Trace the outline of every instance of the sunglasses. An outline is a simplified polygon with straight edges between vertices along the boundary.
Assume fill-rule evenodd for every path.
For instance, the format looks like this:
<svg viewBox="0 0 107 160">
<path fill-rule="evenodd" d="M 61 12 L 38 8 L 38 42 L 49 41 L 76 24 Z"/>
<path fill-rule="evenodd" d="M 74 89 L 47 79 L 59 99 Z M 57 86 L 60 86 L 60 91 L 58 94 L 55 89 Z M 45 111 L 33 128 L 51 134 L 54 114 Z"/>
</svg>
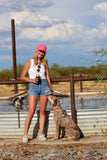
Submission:
<svg viewBox="0 0 107 160">
<path fill-rule="evenodd" d="M 41 65 L 40 67 L 38 64 L 37 68 L 38 66 L 37 71 L 38 72 L 40 72 Z"/>
</svg>

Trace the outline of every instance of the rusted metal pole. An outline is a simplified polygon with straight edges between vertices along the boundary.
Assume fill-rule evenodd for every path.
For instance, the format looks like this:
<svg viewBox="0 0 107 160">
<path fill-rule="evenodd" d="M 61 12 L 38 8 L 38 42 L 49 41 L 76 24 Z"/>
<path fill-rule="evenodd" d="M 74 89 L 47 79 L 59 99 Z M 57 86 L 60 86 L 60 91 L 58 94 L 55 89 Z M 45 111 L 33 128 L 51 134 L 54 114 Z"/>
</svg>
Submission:
<svg viewBox="0 0 107 160">
<path fill-rule="evenodd" d="M 20 128 L 20 111 L 18 111 L 18 128 Z"/>
<path fill-rule="evenodd" d="M 74 82 L 74 74 L 70 74 L 70 85 L 71 99 L 71 109 L 72 119 L 77 123 L 76 119 L 76 115 L 75 104 L 75 95 Z"/>
<path fill-rule="evenodd" d="M 11 20 L 11 25 L 12 39 L 12 44 L 13 58 L 13 71 L 14 79 L 17 80 L 17 73 L 16 60 L 16 50 L 15 37 L 15 26 L 14 19 Z M 15 93 L 19 92 L 18 91 L 17 88 L 17 84 L 14 85 L 15 89 Z"/>
<path fill-rule="evenodd" d="M 80 92 L 83 92 L 83 85 L 81 80 L 80 83 Z M 82 74 L 80 74 L 80 77 L 82 77 Z"/>
</svg>

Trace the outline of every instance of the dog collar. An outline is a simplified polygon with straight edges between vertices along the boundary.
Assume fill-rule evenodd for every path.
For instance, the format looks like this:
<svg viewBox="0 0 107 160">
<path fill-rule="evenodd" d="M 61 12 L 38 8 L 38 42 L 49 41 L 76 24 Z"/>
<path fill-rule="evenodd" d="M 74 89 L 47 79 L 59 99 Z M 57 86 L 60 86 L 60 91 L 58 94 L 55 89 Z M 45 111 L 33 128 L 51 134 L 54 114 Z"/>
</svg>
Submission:
<svg viewBox="0 0 107 160">
<path fill-rule="evenodd" d="M 60 109 L 60 107 L 56 107 L 56 108 L 51 109 L 51 111 L 56 111 L 54 110 Z"/>
</svg>

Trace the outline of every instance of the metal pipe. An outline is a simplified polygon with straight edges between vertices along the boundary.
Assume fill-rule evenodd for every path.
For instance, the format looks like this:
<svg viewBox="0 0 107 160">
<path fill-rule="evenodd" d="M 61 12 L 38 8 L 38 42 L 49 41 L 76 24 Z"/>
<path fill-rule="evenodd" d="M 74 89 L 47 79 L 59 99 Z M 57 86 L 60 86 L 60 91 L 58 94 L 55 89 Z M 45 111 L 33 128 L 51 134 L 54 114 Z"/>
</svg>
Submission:
<svg viewBox="0 0 107 160">
<path fill-rule="evenodd" d="M 80 83 L 80 92 L 83 92 L 83 84 L 81 80 Z M 80 77 L 82 77 L 82 74 L 80 74 Z"/>
<path fill-rule="evenodd" d="M 16 50 L 15 37 L 15 28 L 14 19 L 11 20 L 11 24 L 12 38 L 12 44 L 13 58 L 13 71 L 14 79 L 17 80 L 17 73 L 16 60 Z M 15 89 L 15 93 L 19 92 L 18 91 L 17 88 L 17 84 L 14 85 Z"/>
<path fill-rule="evenodd" d="M 93 81 L 98 80 L 98 77 L 96 76 L 76 76 L 73 78 L 74 82 L 77 81 Z M 0 80 L 0 85 L 7 83 L 5 84 L 16 84 L 14 83 L 19 84 L 17 83 L 21 84 L 24 84 L 29 82 L 25 82 L 19 79 L 17 80 Z M 70 77 L 52 77 L 51 80 L 53 82 L 70 82 Z M 101 80 L 107 80 L 107 77 L 105 77 Z"/>
<path fill-rule="evenodd" d="M 73 121 L 77 123 L 76 119 L 76 115 L 75 104 L 75 95 L 74 82 L 74 74 L 70 74 L 70 85 L 71 99 L 71 109 L 72 119 L 75 120 Z"/>
<path fill-rule="evenodd" d="M 18 128 L 20 128 L 20 111 L 18 111 Z"/>
</svg>

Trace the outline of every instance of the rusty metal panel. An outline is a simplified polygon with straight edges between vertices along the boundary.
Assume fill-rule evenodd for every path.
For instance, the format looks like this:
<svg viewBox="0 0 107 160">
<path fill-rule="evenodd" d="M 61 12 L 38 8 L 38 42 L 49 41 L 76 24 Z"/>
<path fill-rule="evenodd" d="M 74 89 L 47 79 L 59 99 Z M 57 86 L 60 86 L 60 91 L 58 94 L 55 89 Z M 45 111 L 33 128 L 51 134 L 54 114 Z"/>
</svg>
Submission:
<svg viewBox="0 0 107 160">
<path fill-rule="evenodd" d="M 98 109 L 93 110 L 89 109 L 91 110 L 77 110 L 76 115 L 77 113 L 77 122 L 80 129 L 84 136 L 95 135 L 107 135 L 107 110 L 96 110 Z M 24 125 L 27 114 L 27 112 L 20 112 L 20 128 L 18 128 L 18 116 L 17 112 L 1 112 L 0 115 L 0 138 L 5 138 L 3 137 L 10 138 L 20 138 L 23 136 L 24 130 Z M 55 134 L 55 123 L 53 119 L 53 111 L 49 112 L 50 111 L 46 111 L 46 122 L 45 129 L 44 131 L 48 138 L 49 137 L 53 137 Z M 36 138 L 38 134 L 39 130 L 39 112 L 35 112 L 35 114 L 32 120 L 32 122 L 29 131 L 29 137 L 33 137 Z M 71 110 L 67 110 L 66 112 L 70 115 L 71 115 Z"/>
<path fill-rule="evenodd" d="M 85 136 L 92 135 L 107 135 L 107 110 L 103 109 L 105 110 L 98 109 L 97 111 L 97 109 L 93 110 L 89 109 L 91 110 L 81 110 L 77 111 L 78 123 L 79 126 L 81 130 Z"/>
</svg>

